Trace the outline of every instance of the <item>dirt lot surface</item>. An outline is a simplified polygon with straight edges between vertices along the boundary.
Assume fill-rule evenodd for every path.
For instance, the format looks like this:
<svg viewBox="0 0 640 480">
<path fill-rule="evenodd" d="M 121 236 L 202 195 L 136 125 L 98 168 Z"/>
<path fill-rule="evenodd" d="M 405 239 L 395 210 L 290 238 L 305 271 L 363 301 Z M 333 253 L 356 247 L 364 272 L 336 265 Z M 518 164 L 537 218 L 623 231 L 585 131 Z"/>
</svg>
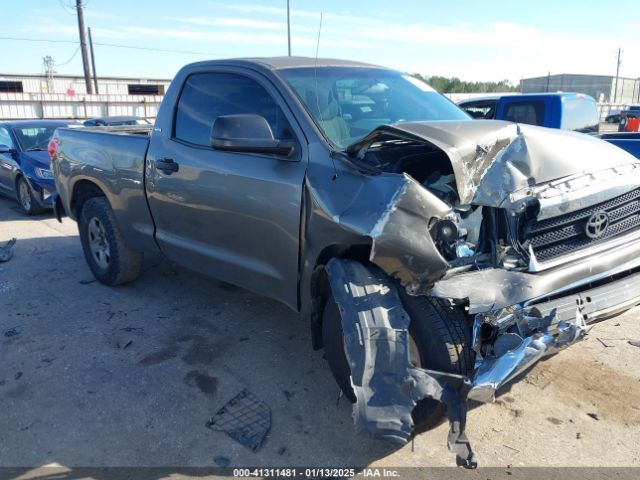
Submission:
<svg viewBox="0 0 640 480">
<path fill-rule="evenodd" d="M 133 284 L 111 289 L 95 282 L 84 260 L 75 223 L 66 218 L 61 225 L 48 214 L 33 218 L 23 217 L 15 203 L 0 198 L 0 245 L 15 236 L 14 258 L 0 267 L 0 466 L 37 466 L 56 464 L 72 468 L 78 466 L 214 466 L 224 456 L 231 466 L 450 466 L 455 461 L 445 446 L 447 426 L 442 425 L 401 448 L 355 434 L 347 401 L 337 403 L 338 392 L 321 352 L 311 351 L 308 325 L 285 307 L 273 301 L 171 265 L 158 256 L 146 257 L 143 275 Z M 586 340 L 537 365 L 530 374 L 499 397 L 495 404 L 476 406 L 469 414 L 468 433 L 482 466 L 640 466 L 640 349 L 627 342 L 640 339 L 638 309 L 594 326 Z M 271 407 L 272 427 L 263 447 L 255 454 L 223 433 L 206 428 L 207 419 L 245 387 Z"/>
</svg>

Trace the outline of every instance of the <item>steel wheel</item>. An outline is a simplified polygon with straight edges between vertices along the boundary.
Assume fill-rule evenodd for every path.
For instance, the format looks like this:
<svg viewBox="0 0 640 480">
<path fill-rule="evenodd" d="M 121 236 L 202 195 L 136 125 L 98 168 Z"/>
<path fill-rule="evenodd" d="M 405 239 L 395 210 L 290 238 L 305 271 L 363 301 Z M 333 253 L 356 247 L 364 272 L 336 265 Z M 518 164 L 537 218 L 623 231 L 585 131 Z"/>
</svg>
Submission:
<svg viewBox="0 0 640 480">
<path fill-rule="evenodd" d="M 101 221 L 96 217 L 92 217 L 89 222 L 88 227 L 88 235 L 90 250 L 95 261 L 98 266 L 103 269 L 108 269 L 111 258 L 109 243 L 107 241 L 104 227 Z"/>
</svg>

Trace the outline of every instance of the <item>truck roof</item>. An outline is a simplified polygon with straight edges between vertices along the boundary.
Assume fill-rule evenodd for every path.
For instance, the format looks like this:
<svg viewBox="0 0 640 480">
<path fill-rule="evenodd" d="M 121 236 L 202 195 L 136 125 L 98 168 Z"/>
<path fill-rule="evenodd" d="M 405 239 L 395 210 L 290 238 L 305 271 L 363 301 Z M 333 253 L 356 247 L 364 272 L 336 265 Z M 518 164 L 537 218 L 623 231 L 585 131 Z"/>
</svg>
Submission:
<svg viewBox="0 0 640 480">
<path fill-rule="evenodd" d="M 518 99 L 522 98 L 526 99 L 537 98 L 562 97 L 567 98 L 586 97 L 593 98 L 588 95 L 575 92 L 540 92 L 538 93 L 526 93 L 522 94 L 516 93 L 492 94 L 484 96 L 474 97 L 460 101 L 458 104 L 468 103 L 476 101 L 498 100 L 504 97 Z"/>
<path fill-rule="evenodd" d="M 186 67 L 196 66 L 235 65 L 240 66 L 259 65 L 270 70 L 278 70 L 282 69 L 312 67 L 316 66 L 321 67 L 366 67 L 379 68 L 389 70 L 388 68 L 366 63 L 347 60 L 327 58 L 320 58 L 297 56 L 282 56 L 278 57 L 233 58 L 229 59 L 211 60 L 193 63 Z"/>
</svg>

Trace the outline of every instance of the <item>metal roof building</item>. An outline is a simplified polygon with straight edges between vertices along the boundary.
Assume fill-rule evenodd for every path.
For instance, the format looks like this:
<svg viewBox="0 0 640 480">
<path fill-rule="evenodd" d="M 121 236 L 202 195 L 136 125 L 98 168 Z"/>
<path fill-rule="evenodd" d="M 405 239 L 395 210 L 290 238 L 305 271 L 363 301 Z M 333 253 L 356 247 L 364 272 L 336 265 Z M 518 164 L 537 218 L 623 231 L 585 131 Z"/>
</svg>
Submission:
<svg viewBox="0 0 640 480">
<path fill-rule="evenodd" d="M 98 94 L 87 94 L 83 76 L 55 75 L 32 75 L 0 74 L 0 119 L 43 118 L 79 118 L 100 117 L 114 115 L 133 115 L 148 118 L 156 117 L 158 107 L 170 82 L 170 79 L 152 79 L 109 77 L 98 77 Z"/>
<path fill-rule="evenodd" d="M 524 79 L 520 83 L 520 89 L 522 93 L 555 92 L 559 91 L 583 93 L 591 96 L 599 103 L 610 103 L 623 104 L 640 103 L 640 78 L 632 78 L 618 77 L 617 86 L 615 76 L 577 74 L 556 74 Z"/>
</svg>

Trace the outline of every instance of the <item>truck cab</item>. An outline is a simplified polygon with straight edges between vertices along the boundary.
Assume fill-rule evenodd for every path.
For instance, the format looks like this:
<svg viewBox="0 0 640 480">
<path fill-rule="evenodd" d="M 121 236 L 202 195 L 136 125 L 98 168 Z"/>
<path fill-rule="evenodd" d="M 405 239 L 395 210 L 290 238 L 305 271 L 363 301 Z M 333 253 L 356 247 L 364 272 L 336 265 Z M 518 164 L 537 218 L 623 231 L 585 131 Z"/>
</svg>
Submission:
<svg viewBox="0 0 640 480">
<path fill-rule="evenodd" d="M 458 106 L 474 118 L 503 120 L 552 128 L 576 131 L 585 133 L 598 132 L 599 126 L 599 118 L 595 100 L 590 96 L 578 93 L 539 93 L 531 94 L 493 96 L 471 99 L 459 102 Z"/>
</svg>

